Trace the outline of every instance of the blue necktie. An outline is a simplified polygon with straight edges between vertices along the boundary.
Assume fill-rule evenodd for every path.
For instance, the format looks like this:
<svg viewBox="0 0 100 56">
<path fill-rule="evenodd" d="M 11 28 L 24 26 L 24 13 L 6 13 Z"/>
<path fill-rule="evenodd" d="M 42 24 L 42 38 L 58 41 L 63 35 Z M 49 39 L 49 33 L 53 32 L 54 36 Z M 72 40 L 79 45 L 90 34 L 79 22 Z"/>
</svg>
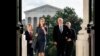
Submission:
<svg viewBox="0 0 100 56">
<path fill-rule="evenodd" d="M 62 34 L 63 29 L 62 25 L 61 27 L 60 25 L 60 31 Z"/>
</svg>

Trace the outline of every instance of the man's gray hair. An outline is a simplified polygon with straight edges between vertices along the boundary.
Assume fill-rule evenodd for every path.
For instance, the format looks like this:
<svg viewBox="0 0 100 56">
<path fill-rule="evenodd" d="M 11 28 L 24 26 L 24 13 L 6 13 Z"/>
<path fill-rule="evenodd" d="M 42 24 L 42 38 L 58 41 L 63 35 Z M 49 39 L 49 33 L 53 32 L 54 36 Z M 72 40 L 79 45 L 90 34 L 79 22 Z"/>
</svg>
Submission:
<svg viewBox="0 0 100 56">
<path fill-rule="evenodd" d="M 71 25 L 71 22 L 66 22 L 66 24 Z"/>
</svg>

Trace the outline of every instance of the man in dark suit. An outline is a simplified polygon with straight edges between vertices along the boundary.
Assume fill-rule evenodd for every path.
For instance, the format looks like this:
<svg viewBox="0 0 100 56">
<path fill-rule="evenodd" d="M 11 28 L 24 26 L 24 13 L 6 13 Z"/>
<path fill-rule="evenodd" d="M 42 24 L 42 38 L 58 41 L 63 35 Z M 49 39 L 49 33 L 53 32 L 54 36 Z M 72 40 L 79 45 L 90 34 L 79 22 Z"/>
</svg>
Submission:
<svg viewBox="0 0 100 56">
<path fill-rule="evenodd" d="M 75 49 L 75 45 L 73 44 L 75 44 L 76 36 L 75 30 L 71 28 L 71 23 L 70 22 L 66 22 L 66 26 L 68 27 L 68 33 L 67 38 L 67 42 L 65 46 L 66 47 L 65 52 L 66 54 L 64 55 L 69 56 L 73 56 L 71 55 L 75 56 L 75 52 L 74 54 Z"/>
<path fill-rule="evenodd" d="M 59 16 L 57 23 L 58 24 L 54 27 L 53 32 L 53 36 L 54 44 L 56 45 L 57 49 L 57 56 L 64 56 L 64 55 L 65 51 L 64 53 L 65 49 L 66 42 L 67 40 L 68 28 L 67 26 L 63 25 L 63 19 L 60 17 Z"/>
</svg>

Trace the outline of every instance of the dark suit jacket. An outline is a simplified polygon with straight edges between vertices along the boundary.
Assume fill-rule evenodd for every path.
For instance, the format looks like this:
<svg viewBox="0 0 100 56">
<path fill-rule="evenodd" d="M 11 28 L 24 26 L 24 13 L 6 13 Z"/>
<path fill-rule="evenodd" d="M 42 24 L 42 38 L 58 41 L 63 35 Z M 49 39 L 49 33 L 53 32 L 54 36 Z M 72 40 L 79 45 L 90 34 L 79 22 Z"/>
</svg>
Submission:
<svg viewBox="0 0 100 56">
<path fill-rule="evenodd" d="M 73 42 L 74 41 L 76 40 L 76 35 L 75 30 L 71 28 L 71 29 L 68 30 L 68 38 L 71 38 Z"/>
<path fill-rule="evenodd" d="M 33 39 L 30 39 L 30 35 L 28 31 L 27 30 L 25 31 L 26 39 L 28 42 Z"/>
<path fill-rule="evenodd" d="M 57 46 L 64 46 L 65 43 L 66 45 L 66 38 L 68 34 L 68 27 L 64 25 L 63 26 L 63 32 L 61 33 L 59 29 L 59 26 L 58 25 L 54 27 L 53 32 L 53 38 L 54 42 L 57 42 Z"/>
<path fill-rule="evenodd" d="M 36 33 L 38 33 L 37 40 L 38 41 L 41 43 L 41 42 L 45 42 L 46 38 L 45 40 L 46 36 L 44 33 L 44 32 L 41 27 L 37 27 L 36 29 Z M 47 28 L 45 27 L 46 32 L 47 30 Z"/>
</svg>

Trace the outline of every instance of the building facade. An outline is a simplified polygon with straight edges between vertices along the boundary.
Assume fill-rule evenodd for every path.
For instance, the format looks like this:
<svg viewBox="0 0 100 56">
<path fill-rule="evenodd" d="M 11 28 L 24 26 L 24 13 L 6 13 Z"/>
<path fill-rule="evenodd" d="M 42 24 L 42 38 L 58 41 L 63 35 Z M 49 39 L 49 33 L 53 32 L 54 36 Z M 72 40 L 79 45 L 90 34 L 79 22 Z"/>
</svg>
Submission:
<svg viewBox="0 0 100 56">
<path fill-rule="evenodd" d="M 28 25 L 26 24 L 31 23 L 34 29 L 35 29 L 39 21 L 39 18 L 43 16 L 44 15 L 45 16 L 50 15 L 52 17 L 57 13 L 55 12 L 63 9 L 61 9 L 47 4 L 42 6 L 29 10 L 28 10 L 24 12 L 25 14 L 25 19 L 26 23 L 24 24 Z"/>
</svg>

